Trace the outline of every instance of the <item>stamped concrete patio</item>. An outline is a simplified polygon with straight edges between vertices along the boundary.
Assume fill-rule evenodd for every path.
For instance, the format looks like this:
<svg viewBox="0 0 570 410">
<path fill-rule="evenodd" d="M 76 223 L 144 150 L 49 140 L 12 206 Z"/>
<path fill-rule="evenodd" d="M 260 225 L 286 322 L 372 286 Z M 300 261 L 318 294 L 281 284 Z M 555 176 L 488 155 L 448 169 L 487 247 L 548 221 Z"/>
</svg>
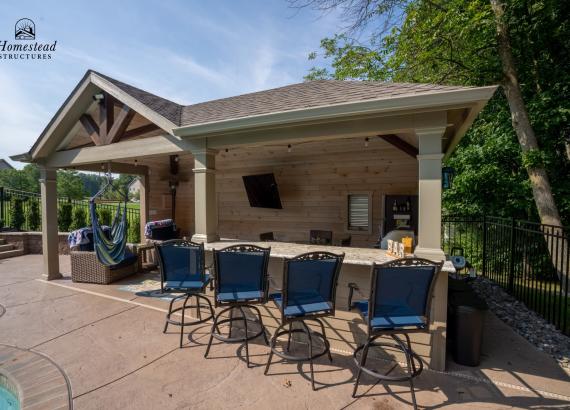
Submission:
<svg viewBox="0 0 570 410">
<path fill-rule="evenodd" d="M 148 289 L 156 278 L 156 274 L 139 275 L 110 286 L 73 284 L 68 278 L 48 283 L 41 279 L 42 255 L 28 255 L 0 261 L 0 303 L 5 309 L 5 314 L 0 307 L 0 368 L 8 365 L 1 348 L 18 347 L 18 351 L 52 361 L 63 377 L 37 386 L 33 392 L 35 400 L 30 408 L 65 408 L 68 398 L 61 396 L 70 391 L 69 403 L 76 409 L 265 408 L 358 408 L 397 409 L 410 407 L 410 395 L 406 385 L 396 384 L 385 386 L 365 377 L 361 390 L 366 396 L 352 400 L 351 394 L 355 369 L 350 356 L 344 351 L 336 350 L 332 365 L 324 357 L 315 367 L 318 391 L 312 392 L 307 375 L 308 367 L 277 362 L 272 368 L 269 376 L 262 375 L 269 349 L 258 341 L 251 346 L 253 368 L 246 369 L 240 345 L 214 344 L 210 360 L 203 358 L 209 330 L 208 325 L 191 328 L 190 340 L 183 349 L 178 348 L 178 333 L 174 327 L 163 335 L 164 315 L 168 301 Z M 549 356 L 537 350 L 491 314 L 487 323 L 482 365 L 477 368 L 466 368 L 449 361 L 446 373 L 425 370 L 416 382 L 418 405 L 429 408 L 570 408 L 570 379 Z M 390 369 L 394 363 L 380 359 L 377 363 L 378 368 Z M 62 256 L 60 262 L 64 272 L 69 272 L 69 258 Z M 68 385 L 62 394 L 61 379 Z"/>
</svg>

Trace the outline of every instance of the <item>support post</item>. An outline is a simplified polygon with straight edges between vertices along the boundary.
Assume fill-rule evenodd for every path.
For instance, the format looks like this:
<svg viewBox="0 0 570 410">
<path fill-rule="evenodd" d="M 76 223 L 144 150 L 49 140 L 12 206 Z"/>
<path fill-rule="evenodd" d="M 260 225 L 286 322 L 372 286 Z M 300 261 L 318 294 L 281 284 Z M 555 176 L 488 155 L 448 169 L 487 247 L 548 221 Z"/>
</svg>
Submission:
<svg viewBox="0 0 570 410">
<path fill-rule="evenodd" d="M 195 166 L 193 170 L 194 174 L 195 222 L 195 233 L 191 239 L 196 242 L 212 242 L 219 239 L 218 232 L 218 219 L 217 208 L 215 168 L 215 156 L 217 151 L 205 148 L 193 151 Z"/>
<path fill-rule="evenodd" d="M 415 250 L 415 255 L 436 261 L 445 260 L 445 255 L 441 248 L 441 216 L 442 208 L 441 204 L 442 184 L 441 179 L 443 154 L 441 146 L 444 127 L 417 129 L 416 133 L 419 140 L 419 153 L 418 157 L 419 177 L 418 244 Z"/>
<path fill-rule="evenodd" d="M 40 167 L 40 173 L 41 203 L 42 227 L 43 273 L 47 280 L 52 280 L 62 278 L 59 268 L 59 244 L 57 214 L 57 184 L 56 180 L 57 174 L 56 169 L 43 167 Z"/>
<path fill-rule="evenodd" d="M 139 207 L 140 231 L 140 242 L 143 243 L 145 242 L 145 226 L 148 221 L 149 211 L 149 195 L 150 191 L 149 180 L 149 174 L 147 169 L 146 173 L 139 176 L 140 184 Z"/>
<path fill-rule="evenodd" d="M 418 243 L 414 255 L 435 261 L 445 260 L 445 256 L 441 246 L 441 216 L 442 208 L 441 204 L 442 184 L 442 137 L 446 127 L 416 129 L 419 142 L 418 164 L 419 168 L 419 199 Z M 437 276 L 432 298 L 430 331 L 431 335 L 430 368 L 439 371 L 445 370 L 446 352 L 448 273 L 443 271 Z"/>
</svg>

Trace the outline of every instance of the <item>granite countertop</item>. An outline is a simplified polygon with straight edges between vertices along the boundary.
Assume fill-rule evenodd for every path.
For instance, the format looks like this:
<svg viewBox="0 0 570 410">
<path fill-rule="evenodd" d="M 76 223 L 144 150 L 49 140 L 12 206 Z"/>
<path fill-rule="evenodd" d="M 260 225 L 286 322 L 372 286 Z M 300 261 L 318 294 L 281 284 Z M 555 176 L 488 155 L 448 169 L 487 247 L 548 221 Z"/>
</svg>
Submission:
<svg viewBox="0 0 570 410">
<path fill-rule="evenodd" d="M 271 256 L 281 258 L 290 258 L 298 255 L 304 253 L 316 251 L 326 251 L 339 254 L 344 252 L 345 256 L 343 264 L 362 265 L 369 266 L 373 263 L 384 263 L 396 259 L 395 257 L 388 255 L 386 250 L 371 248 L 343 247 L 336 246 L 316 245 L 300 244 L 288 242 L 278 242 L 274 241 L 268 242 L 243 241 L 232 239 L 221 239 L 217 241 L 204 244 L 206 250 L 219 249 L 233 245 L 245 243 L 262 247 L 271 247 Z M 442 270 L 448 272 L 456 272 L 450 261 L 446 261 Z"/>
</svg>

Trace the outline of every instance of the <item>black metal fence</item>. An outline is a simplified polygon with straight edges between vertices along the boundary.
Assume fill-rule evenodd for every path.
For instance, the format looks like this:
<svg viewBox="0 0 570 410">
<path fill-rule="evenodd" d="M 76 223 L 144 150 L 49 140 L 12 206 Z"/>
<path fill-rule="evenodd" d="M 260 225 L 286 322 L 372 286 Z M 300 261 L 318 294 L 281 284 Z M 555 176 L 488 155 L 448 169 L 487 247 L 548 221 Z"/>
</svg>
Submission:
<svg viewBox="0 0 570 410">
<path fill-rule="evenodd" d="M 570 247 L 568 229 L 526 221 L 495 217 L 444 216 L 442 224 L 442 246 L 447 254 L 463 252 L 468 261 L 475 267 L 478 273 L 492 280 L 566 334 L 570 334 L 570 302 L 568 278 L 570 274 Z"/>
<path fill-rule="evenodd" d="M 21 231 L 41 231 L 41 195 L 37 193 L 16 190 L 10 188 L 0 187 L 0 228 L 6 230 L 14 230 L 18 224 Z M 74 200 L 58 197 L 58 216 L 63 206 L 70 203 L 72 214 L 75 209 L 79 208 L 83 209 L 85 217 L 86 225 L 90 224 L 89 207 L 89 202 L 86 200 Z M 139 209 L 135 207 L 127 207 L 127 219 L 130 227 L 128 240 L 132 242 L 138 241 L 134 234 L 139 229 L 140 219 Z M 117 204 L 97 204 L 98 213 L 101 221 L 101 215 L 103 215 L 103 223 L 109 224 L 115 213 L 117 208 Z M 13 219 L 18 219 L 17 213 L 21 215 L 21 224 Z M 33 207 L 38 211 L 37 218 L 33 216 L 34 212 Z M 15 212 L 15 207 L 21 207 L 21 211 Z M 136 225 L 136 230 L 132 224 Z M 59 224 L 61 230 L 61 224 Z"/>
</svg>

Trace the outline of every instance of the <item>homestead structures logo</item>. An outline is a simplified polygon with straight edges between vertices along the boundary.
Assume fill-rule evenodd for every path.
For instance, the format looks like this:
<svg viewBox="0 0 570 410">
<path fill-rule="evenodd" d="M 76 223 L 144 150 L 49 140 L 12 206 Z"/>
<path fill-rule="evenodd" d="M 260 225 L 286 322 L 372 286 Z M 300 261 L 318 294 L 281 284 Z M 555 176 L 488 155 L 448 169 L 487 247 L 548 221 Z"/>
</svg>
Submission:
<svg viewBox="0 0 570 410">
<path fill-rule="evenodd" d="M 35 40 L 35 23 L 30 19 L 26 18 L 22 18 L 16 22 L 15 27 L 15 40 Z"/>
<path fill-rule="evenodd" d="M 14 26 L 14 34 L 15 42 L 10 42 L 7 40 L 0 40 L 0 60 L 52 60 L 52 53 L 56 51 L 57 41 L 49 42 L 40 42 L 36 41 L 36 27 L 34 22 L 28 18 L 22 18 L 17 21 Z"/>
</svg>

